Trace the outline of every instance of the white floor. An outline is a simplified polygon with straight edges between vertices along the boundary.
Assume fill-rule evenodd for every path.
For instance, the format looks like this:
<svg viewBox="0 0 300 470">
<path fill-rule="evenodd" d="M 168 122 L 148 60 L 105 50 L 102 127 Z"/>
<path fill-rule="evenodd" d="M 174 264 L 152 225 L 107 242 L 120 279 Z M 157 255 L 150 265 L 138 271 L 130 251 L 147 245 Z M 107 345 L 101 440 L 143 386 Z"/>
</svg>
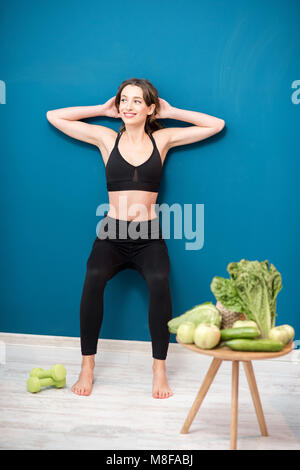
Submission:
<svg viewBox="0 0 300 470">
<path fill-rule="evenodd" d="M 78 338 L 72 338 L 0 333 L 1 350 L 0 365 L 1 392 L 0 397 L 0 449 L 97 449 L 116 450 L 163 449 L 176 450 L 229 449 L 231 386 L 231 362 L 223 362 L 187 434 L 179 434 L 182 426 L 213 358 L 187 350 L 178 344 L 170 343 L 166 364 L 168 381 L 174 395 L 167 399 L 152 399 L 152 358 L 150 342 L 99 340 L 95 372 L 95 382 L 92 394 L 86 397 L 73 394 L 71 388 L 79 375 L 81 358 Z M 250 392 L 242 365 L 240 365 L 238 433 L 237 449 L 277 449 L 300 450 L 300 363 L 296 351 L 276 360 L 252 361 L 268 430 L 269 437 L 261 436 Z M 50 368 L 54 363 L 63 363 L 67 370 L 67 386 L 63 389 L 46 388 L 34 395 L 26 391 L 26 381 L 32 367 Z"/>
</svg>

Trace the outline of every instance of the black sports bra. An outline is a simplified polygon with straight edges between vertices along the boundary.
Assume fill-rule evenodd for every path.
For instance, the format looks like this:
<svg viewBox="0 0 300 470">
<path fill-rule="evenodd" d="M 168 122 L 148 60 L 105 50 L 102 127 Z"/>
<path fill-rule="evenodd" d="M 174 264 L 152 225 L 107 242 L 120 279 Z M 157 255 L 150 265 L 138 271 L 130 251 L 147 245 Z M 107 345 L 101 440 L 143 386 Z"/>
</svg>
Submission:
<svg viewBox="0 0 300 470">
<path fill-rule="evenodd" d="M 158 192 L 162 173 L 162 163 L 160 155 L 153 136 L 149 134 L 153 144 L 153 151 L 150 157 L 142 164 L 135 166 L 126 161 L 120 153 L 118 147 L 118 143 L 122 132 L 120 131 L 117 136 L 116 141 L 105 168 L 108 191 L 139 190 L 154 192 Z"/>
</svg>

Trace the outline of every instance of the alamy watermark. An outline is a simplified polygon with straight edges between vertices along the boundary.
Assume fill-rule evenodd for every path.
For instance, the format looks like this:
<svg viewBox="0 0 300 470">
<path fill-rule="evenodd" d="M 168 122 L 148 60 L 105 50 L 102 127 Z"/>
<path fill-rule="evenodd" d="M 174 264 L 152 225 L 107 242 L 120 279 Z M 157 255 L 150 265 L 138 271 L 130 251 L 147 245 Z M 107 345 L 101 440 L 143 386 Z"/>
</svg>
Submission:
<svg viewBox="0 0 300 470">
<path fill-rule="evenodd" d="M 161 227 L 163 238 L 168 239 L 171 237 L 171 218 L 173 219 L 174 239 L 180 239 L 185 238 L 194 242 L 184 244 L 187 250 L 200 250 L 204 245 L 204 204 L 183 204 L 176 203 L 170 206 L 165 203 L 162 204 L 151 204 L 151 208 L 156 214 L 158 219 L 161 213 L 162 218 Z M 118 203 L 119 211 L 117 212 L 112 204 L 105 203 L 98 206 L 96 212 L 96 216 L 104 216 L 105 212 L 109 211 L 109 217 L 113 219 L 118 219 L 115 214 L 124 213 L 130 217 L 140 217 L 139 222 L 148 220 L 149 206 L 144 204 L 138 203 L 131 204 L 127 211 L 127 196 L 120 196 Z M 128 231 L 130 238 L 134 239 L 141 238 L 148 238 L 148 234 L 144 237 L 140 237 L 140 232 L 137 226 L 138 220 L 128 221 Z M 96 231 L 97 237 L 103 223 L 109 223 L 103 219 L 97 224 Z M 122 233 L 120 238 L 126 238 L 126 233 Z M 195 222 L 193 219 L 193 209 L 195 209 Z M 110 234 L 108 238 L 116 238 Z M 103 229 L 101 232 L 101 238 L 103 238 Z"/>
<path fill-rule="evenodd" d="M 4 81 L 0 80 L 0 104 L 6 104 L 6 85 Z"/>
<path fill-rule="evenodd" d="M 297 89 L 292 93 L 291 97 L 291 100 L 293 104 L 299 104 L 300 102 L 300 80 L 294 80 L 292 83 L 291 87 L 295 89 Z"/>
</svg>

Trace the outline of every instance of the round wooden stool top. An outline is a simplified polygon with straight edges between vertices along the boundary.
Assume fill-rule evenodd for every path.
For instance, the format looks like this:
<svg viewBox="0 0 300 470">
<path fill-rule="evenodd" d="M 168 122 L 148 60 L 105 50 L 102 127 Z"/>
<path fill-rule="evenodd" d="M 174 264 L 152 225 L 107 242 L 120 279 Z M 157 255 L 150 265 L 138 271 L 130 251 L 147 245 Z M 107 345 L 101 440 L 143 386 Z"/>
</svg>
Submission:
<svg viewBox="0 0 300 470">
<path fill-rule="evenodd" d="M 226 346 L 218 347 L 213 348 L 215 349 L 202 349 L 194 344 L 190 344 L 182 343 L 176 334 L 176 339 L 178 343 L 190 350 L 199 353 L 215 357 L 215 358 L 227 361 L 246 361 L 266 359 L 282 356 L 287 354 L 291 352 L 294 348 L 294 344 L 291 340 L 288 344 L 287 343 L 281 351 L 277 352 L 262 352 L 240 351 L 235 351 Z"/>
</svg>

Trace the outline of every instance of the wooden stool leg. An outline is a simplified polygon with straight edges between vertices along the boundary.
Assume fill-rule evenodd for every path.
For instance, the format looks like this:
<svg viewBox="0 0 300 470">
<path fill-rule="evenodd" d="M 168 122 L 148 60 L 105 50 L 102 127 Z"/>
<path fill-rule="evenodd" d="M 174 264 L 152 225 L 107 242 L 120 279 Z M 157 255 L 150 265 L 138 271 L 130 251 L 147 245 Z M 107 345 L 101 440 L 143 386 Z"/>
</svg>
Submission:
<svg viewBox="0 0 300 470">
<path fill-rule="evenodd" d="M 237 434 L 238 412 L 238 393 L 239 371 L 239 361 L 232 361 L 232 392 L 231 409 L 231 413 L 230 436 L 230 450 L 235 450 L 237 446 Z"/>
<path fill-rule="evenodd" d="M 243 364 L 246 375 L 251 393 L 257 417 L 261 432 L 262 436 L 268 436 L 268 433 L 264 416 L 262 407 L 258 390 L 255 378 L 253 367 L 251 361 L 244 361 Z"/>
<path fill-rule="evenodd" d="M 205 396 L 222 362 L 222 360 L 214 358 L 207 373 L 194 402 L 191 408 L 182 428 L 180 432 L 184 434 L 188 432 L 190 426 Z"/>
</svg>

